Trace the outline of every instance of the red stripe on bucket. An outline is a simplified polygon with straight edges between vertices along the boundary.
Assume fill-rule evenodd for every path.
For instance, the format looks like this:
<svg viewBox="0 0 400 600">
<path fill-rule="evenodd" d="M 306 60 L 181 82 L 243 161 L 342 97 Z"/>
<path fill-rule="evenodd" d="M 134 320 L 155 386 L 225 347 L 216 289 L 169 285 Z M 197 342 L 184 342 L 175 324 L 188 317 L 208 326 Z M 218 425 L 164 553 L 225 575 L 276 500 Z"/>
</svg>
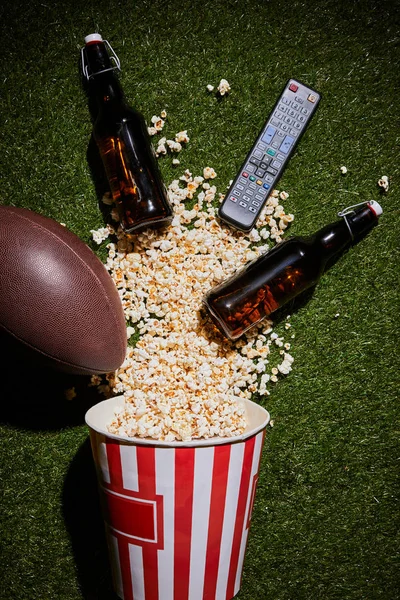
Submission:
<svg viewBox="0 0 400 600">
<path fill-rule="evenodd" d="M 174 600 L 187 600 L 189 592 L 190 558 L 191 546 L 192 519 L 194 476 L 195 448 L 183 448 L 175 452 L 175 487 L 174 538 Z"/>
<path fill-rule="evenodd" d="M 137 462 L 139 489 L 139 494 L 143 497 L 156 497 L 156 478 L 155 455 L 155 448 L 149 447 L 137 446 Z M 146 599 L 152 599 L 157 600 L 159 596 L 158 583 L 158 567 L 157 544 L 144 544 L 143 549 L 144 583 Z"/>
<path fill-rule="evenodd" d="M 224 518 L 226 496 L 230 457 L 231 449 L 231 445 L 216 446 L 214 450 L 214 458 L 212 478 L 212 485 L 210 507 L 210 515 L 208 532 L 203 599 L 215 599 L 221 544 L 221 540 Z"/>
<path fill-rule="evenodd" d="M 249 491 L 256 435 L 245 442 L 245 446 L 242 470 L 236 516 L 229 572 L 226 598 L 229 599 L 235 595 L 234 591 L 243 531 L 247 500 Z"/>
</svg>

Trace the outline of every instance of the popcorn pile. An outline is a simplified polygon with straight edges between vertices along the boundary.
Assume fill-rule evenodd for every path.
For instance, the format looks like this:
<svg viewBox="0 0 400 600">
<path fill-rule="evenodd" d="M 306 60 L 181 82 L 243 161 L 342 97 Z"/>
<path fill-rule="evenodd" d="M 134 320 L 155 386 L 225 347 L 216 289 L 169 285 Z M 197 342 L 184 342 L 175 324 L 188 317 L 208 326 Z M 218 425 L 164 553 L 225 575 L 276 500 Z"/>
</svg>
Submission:
<svg viewBox="0 0 400 600">
<path fill-rule="evenodd" d="M 168 187 L 169 198 L 174 210 L 174 217 L 170 226 L 162 231 L 146 230 L 132 237 L 127 235 L 116 225 L 92 232 L 93 238 L 99 243 L 112 233 L 116 240 L 107 245 L 109 254 L 106 265 L 118 289 L 127 320 L 127 335 L 131 340 L 124 363 L 117 371 L 106 376 L 106 380 L 94 375 L 92 382 L 104 395 L 124 394 L 125 401 L 108 427 L 111 433 L 126 437 L 137 436 L 169 441 L 241 435 L 246 426 L 245 410 L 242 400 L 251 398 L 254 393 L 269 395 L 267 387 L 268 381 L 277 382 L 279 374 L 286 375 L 291 371 L 293 359 L 288 352 L 290 344 L 272 330 L 272 322 L 265 319 L 236 342 L 230 342 L 218 331 L 202 307 L 202 300 L 206 292 L 249 261 L 256 258 L 269 249 L 268 240 L 279 241 L 293 215 L 286 214 L 280 202 L 289 196 L 274 189 L 254 229 L 247 235 L 222 225 L 217 218 L 215 204 L 224 198 L 210 182 L 217 176 L 213 168 L 205 167 L 202 176 L 195 176 L 188 170 Z M 281 362 L 269 369 L 272 346 L 278 347 Z"/>
</svg>

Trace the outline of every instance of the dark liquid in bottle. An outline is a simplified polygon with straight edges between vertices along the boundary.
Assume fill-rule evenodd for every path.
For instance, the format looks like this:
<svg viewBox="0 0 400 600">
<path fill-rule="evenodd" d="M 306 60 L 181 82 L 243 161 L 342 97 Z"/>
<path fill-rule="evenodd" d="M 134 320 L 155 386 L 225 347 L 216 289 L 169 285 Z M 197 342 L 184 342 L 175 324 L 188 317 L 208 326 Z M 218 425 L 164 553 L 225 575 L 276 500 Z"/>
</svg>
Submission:
<svg viewBox="0 0 400 600">
<path fill-rule="evenodd" d="M 210 291 L 204 300 L 213 320 L 221 330 L 232 339 L 236 339 L 253 325 L 269 315 L 295 296 L 315 283 L 319 279 L 320 266 L 318 261 L 314 261 L 307 251 L 307 243 L 298 239 L 292 239 L 278 246 L 263 257 L 251 263 L 224 283 Z M 278 262 L 276 258 L 277 252 L 279 257 Z"/>
<path fill-rule="evenodd" d="M 94 133 L 107 176 L 111 192 L 119 213 L 122 227 L 128 232 L 133 230 L 137 231 L 149 226 L 156 227 L 162 227 L 171 221 L 172 213 L 164 198 L 166 193 L 161 184 L 154 176 L 157 171 L 158 167 L 155 163 L 155 159 L 148 144 L 145 139 L 140 140 L 140 133 L 135 126 L 135 136 L 132 135 L 132 126 L 129 120 L 122 120 L 115 135 L 104 137 Z"/>
</svg>

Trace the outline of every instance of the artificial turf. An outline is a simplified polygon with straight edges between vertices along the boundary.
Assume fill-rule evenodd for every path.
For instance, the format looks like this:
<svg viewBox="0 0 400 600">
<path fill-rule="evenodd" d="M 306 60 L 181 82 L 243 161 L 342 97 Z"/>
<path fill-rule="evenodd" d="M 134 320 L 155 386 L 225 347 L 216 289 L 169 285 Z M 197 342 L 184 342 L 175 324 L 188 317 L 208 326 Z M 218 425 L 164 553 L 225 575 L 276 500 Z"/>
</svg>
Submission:
<svg viewBox="0 0 400 600">
<path fill-rule="evenodd" d="M 218 191 L 224 192 L 289 77 L 295 77 L 323 93 L 320 107 L 278 186 L 290 193 L 284 208 L 296 216 L 288 234 L 308 234 L 336 218 L 338 210 L 372 198 L 382 203 L 384 213 L 377 228 L 330 269 L 313 292 L 290 306 L 291 326 L 289 334 L 278 318 L 276 329 L 290 339 L 295 360 L 290 376 L 269 387 L 270 397 L 257 398 L 269 411 L 275 425 L 268 430 L 239 600 L 363 600 L 399 598 L 398 437 L 398 264 L 399 38 L 399 4 L 391 0 L 270 1 L 128 1 L 47 2 L 14 0 L 1 8 L 1 204 L 30 208 L 66 224 L 97 252 L 89 233 L 105 224 L 86 156 L 92 126 L 79 72 L 79 54 L 84 36 L 97 30 L 111 42 L 122 63 L 121 81 L 128 99 L 149 119 L 167 109 L 166 136 L 187 128 L 191 141 L 179 156 L 181 164 L 173 168 L 171 155 L 159 160 L 166 184 L 189 168 L 197 176 L 206 165 L 216 169 Z M 111 599 L 110 579 L 84 413 L 98 398 L 85 379 L 33 368 L 2 340 L 3 360 L 1 395 L 1 537 L 0 598 L 6 600 Z M 207 83 L 216 86 L 225 77 L 233 89 L 222 100 L 206 90 Z M 382 174 L 390 177 L 390 190 L 384 195 L 376 184 Z M 63 391 L 75 385 L 78 398 L 67 402 Z M 348 167 L 347 176 L 340 173 L 341 165 Z"/>
</svg>

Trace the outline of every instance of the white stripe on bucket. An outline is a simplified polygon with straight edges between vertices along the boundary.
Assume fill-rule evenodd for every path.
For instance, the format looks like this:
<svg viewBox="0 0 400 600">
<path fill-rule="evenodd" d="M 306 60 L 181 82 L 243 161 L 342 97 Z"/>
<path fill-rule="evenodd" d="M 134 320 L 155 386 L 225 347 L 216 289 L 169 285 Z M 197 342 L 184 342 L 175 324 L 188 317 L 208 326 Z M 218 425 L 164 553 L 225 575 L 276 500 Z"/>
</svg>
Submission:
<svg viewBox="0 0 400 600">
<path fill-rule="evenodd" d="M 133 596 L 134 600 L 145 600 L 144 572 L 143 563 L 143 552 L 142 547 L 137 545 L 129 544 L 129 552 L 131 572 L 132 583 L 133 589 Z"/>
<path fill-rule="evenodd" d="M 122 473 L 123 487 L 132 491 L 138 492 L 139 490 L 138 476 L 137 461 L 137 451 L 136 447 L 121 444 L 120 448 L 121 464 Z"/>
<path fill-rule="evenodd" d="M 242 572 L 249 530 L 247 525 L 251 516 L 252 505 L 254 486 L 253 487 L 254 477 L 257 475 L 259 466 L 260 458 L 262 450 L 263 431 L 256 436 L 252 464 L 250 481 L 246 505 L 246 509 L 240 551 L 235 583 L 234 594 L 236 595 L 240 588 Z"/>
<path fill-rule="evenodd" d="M 116 537 L 112 534 L 108 526 L 107 529 L 107 539 L 111 555 L 115 556 L 115 560 L 113 560 L 111 564 L 114 583 L 114 586 L 117 593 L 122 599 L 124 598 L 122 576 L 120 567 L 120 563 L 118 545 L 118 541 Z"/>
<path fill-rule="evenodd" d="M 200 449 L 196 449 L 195 457 L 194 480 L 193 515 L 195 515 L 192 524 L 191 555 L 189 587 L 189 594 L 190 600 L 202 600 L 203 594 L 207 548 L 208 530 L 210 505 L 212 482 L 214 455 L 214 447 L 208 447 Z"/>
<path fill-rule="evenodd" d="M 163 496 L 164 512 L 164 549 L 158 551 L 158 571 L 159 591 L 163 600 L 173 600 L 174 596 L 174 507 L 175 503 L 174 498 L 174 470 L 175 448 L 156 448 L 155 454 L 156 466 L 156 493 Z"/>
<path fill-rule="evenodd" d="M 239 492 L 242 471 L 245 443 L 232 444 L 229 467 L 224 518 L 221 542 L 221 548 L 216 593 L 216 600 L 226 600 L 226 595 L 231 555 Z"/>
</svg>

